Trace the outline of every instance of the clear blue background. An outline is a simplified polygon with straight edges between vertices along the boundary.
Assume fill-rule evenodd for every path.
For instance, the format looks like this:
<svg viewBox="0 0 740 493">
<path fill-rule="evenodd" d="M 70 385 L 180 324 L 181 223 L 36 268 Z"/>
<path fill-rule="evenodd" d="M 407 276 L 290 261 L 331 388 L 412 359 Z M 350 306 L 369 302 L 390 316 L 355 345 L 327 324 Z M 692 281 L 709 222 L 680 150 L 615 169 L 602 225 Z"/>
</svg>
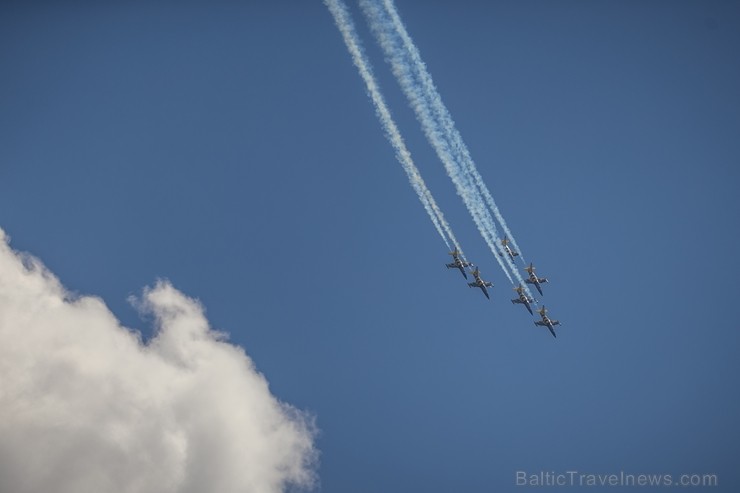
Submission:
<svg viewBox="0 0 740 493">
<path fill-rule="evenodd" d="M 550 280 L 542 300 L 563 324 L 556 341 L 510 298 L 514 295 L 424 138 L 354 4 L 352 10 L 386 96 L 417 163 L 468 255 L 495 284 L 492 302 L 466 287 L 459 272 L 445 269 L 446 251 L 394 158 L 330 14 L 320 2 L 66 2 L 4 2 L 0 10 L 0 222 L 16 247 L 38 256 L 73 291 L 101 296 L 124 324 L 150 335 L 151 328 L 125 300 L 162 276 L 205 304 L 211 323 L 248 351 L 279 397 L 318 416 L 321 492 L 514 491 L 515 472 L 575 470 L 592 473 L 717 473 L 721 492 L 740 489 L 739 319 L 738 200 L 740 141 L 740 8 L 734 2 L 512 1 L 427 2 L 398 0 L 398 8 L 524 254 Z"/>
</svg>

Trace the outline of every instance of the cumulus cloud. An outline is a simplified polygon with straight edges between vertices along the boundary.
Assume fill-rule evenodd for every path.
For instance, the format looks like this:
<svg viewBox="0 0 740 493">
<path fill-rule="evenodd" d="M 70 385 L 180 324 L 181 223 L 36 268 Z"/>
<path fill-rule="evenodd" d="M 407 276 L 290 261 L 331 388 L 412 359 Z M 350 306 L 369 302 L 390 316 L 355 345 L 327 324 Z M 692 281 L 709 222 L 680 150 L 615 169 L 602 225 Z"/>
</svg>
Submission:
<svg viewBox="0 0 740 493">
<path fill-rule="evenodd" d="M 314 484 L 317 453 L 314 445 L 315 431 L 311 417 L 274 398 L 265 379 L 242 349 L 226 342 L 224 336 L 210 329 L 200 304 L 163 281 L 144 291 L 138 306 L 152 314 L 157 326 L 156 336 L 144 345 L 138 334 L 122 326 L 99 298 L 71 295 L 37 259 L 11 250 L 5 233 L 0 228 L 0 491 L 18 493 L 120 493 L 280 492 L 291 486 L 309 488 Z"/>
</svg>

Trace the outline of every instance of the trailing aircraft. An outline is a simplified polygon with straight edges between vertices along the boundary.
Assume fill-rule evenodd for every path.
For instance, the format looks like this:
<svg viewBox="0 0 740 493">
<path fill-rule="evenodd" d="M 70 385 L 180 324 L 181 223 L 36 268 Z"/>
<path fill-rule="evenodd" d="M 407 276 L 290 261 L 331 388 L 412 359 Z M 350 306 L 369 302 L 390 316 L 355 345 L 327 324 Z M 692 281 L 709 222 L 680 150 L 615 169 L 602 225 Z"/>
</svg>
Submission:
<svg viewBox="0 0 740 493">
<path fill-rule="evenodd" d="M 512 289 L 514 289 L 517 292 L 518 298 L 510 300 L 513 304 L 523 304 L 527 309 L 532 316 L 533 314 L 530 304 L 534 302 L 534 299 L 529 297 L 524 294 L 524 288 L 520 285 Z"/>
<path fill-rule="evenodd" d="M 459 249 L 455 248 L 456 249 L 448 254 L 453 256 L 453 262 L 449 264 L 445 264 L 447 268 L 458 268 L 464 277 L 467 280 L 467 275 L 465 271 L 465 267 L 472 266 L 473 264 L 469 262 L 465 261 L 460 258 L 460 254 Z"/>
<path fill-rule="evenodd" d="M 472 274 L 476 280 L 474 282 L 468 283 L 469 287 L 477 287 L 481 289 L 486 297 L 490 300 L 490 297 L 486 288 L 488 287 L 492 287 L 493 283 L 485 281 L 481 279 L 478 267 L 476 267 Z"/>
<path fill-rule="evenodd" d="M 512 261 L 514 261 L 514 257 L 519 256 L 519 253 L 513 250 L 509 245 L 509 241 L 507 237 L 505 237 L 501 242 L 503 249 L 507 255 L 511 258 Z M 499 252 L 499 256 L 503 256 L 503 253 Z"/>
<path fill-rule="evenodd" d="M 551 320 L 546 314 L 547 310 L 544 305 L 542 308 L 537 310 L 540 315 L 542 319 L 541 321 L 536 321 L 533 323 L 537 326 L 544 326 L 548 328 L 553 336 L 553 337 L 557 337 L 554 330 L 554 325 L 560 325 L 560 322 L 557 320 Z"/>
<path fill-rule="evenodd" d="M 539 293 L 543 295 L 542 289 L 540 284 L 548 282 L 547 278 L 538 278 L 535 273 L 535 269 L 532 263 L 527 267 L 525 269 L 529 275 L 529 279 L 524 281 L 529 284 L 534 284 Z"/>
</svg>

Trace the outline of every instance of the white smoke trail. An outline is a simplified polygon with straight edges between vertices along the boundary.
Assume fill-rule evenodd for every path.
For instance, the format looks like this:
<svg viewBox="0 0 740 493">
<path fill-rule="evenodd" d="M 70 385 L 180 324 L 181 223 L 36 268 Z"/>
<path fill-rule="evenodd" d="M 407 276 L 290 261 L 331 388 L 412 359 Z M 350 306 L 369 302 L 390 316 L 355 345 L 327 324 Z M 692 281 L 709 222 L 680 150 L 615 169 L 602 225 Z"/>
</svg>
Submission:
<svg viewBox="0 0 740 493">
<path fill-rule="evenodd" d="M 457 160 L 471 176 L 482 196 L 514 248 L 520 253 L 521 260 L 526 264 L 523 254 L 480 174 L 449 112 L 444 104 L 422 59 L 418 50 L 403 24 L 392 0 L 382 0 L 385 11 L 388 15 L 396 35 L 400 37 L 409 59 L 414 73 L 423 87 L 423 94 L 432 108 L 438 123 L 444 128 L 446 137 L 450 141 Z"/>
<path fill-rule="evenodd" d="M 508 257 L 498 253 L 504 253 L 498 235 L 495 224 L 478 189 L 474 176 L 456 162 L 454 146 L 459 144 L 448 137 L 448 131 L 437 121 L 441 114 L 430 102 L 424 91 L 424 87 L 418 83 L 411 64 L 406 61 L 404 48 L 400 43 L 393 24 L 386 18 L 378 5 L 365 0 L 361 0 L 360 4 L 369 23 L 391 65 L 393 72 L 416 114 L 424 132 L 448 173 L 480 232 L 509 281 L 515 284 L 509 272 L 509 268 L 523 285 L 524 283 L 516 268 Z M 447 121 L 447 126 L 452 123 Z"/>
<path fill-rule="evenodd" d="M 462 250 L 442 212 L 422 178 L 418 169 L 415 165 L 411 156 L 386 104 L 373 73 L 371 66 L 365 55 L 355 29 L 354 24 L 344 3 L 340 0 L 323 0 L 332 15 L 345 43 L 354 63 L 364 82 L 386 136 L 395 151 L 397 159 L 402 166 L 407 175 L 409 180 L 438 232 L 450 249 L 450 241 L 460 253 L 460 257 L 465 260 Z"/>
</svg>

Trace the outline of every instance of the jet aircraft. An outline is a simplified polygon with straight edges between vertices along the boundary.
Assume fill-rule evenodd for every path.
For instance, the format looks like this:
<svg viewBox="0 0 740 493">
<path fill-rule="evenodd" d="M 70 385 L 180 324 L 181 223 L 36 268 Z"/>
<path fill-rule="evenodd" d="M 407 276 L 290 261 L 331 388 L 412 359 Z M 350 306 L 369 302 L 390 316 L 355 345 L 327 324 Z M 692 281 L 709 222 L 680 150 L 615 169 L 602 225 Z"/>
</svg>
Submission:
<svg viewBox="0 0 740 493">
<path fill-rule="evenodd" d="M 481 279 L 478 267 L 476 267 L 472 274 L 476 280 L 474 282 L 468 283 L 469 287 L 477 287 L 481 289 L 486 297 L 490 300 L 490 297 L 486 288 L 494 285 L 490 282 L 488 282 Z"/>
<path fill-rule="evenodd" d="M 518 298 L 510 300 L 513 304 L 523 304 L 527 309 L 532 316 L 533 314 L 530 304 L 534 302 L 534 299 L 527 296 L 526 295 L 523 288 L 521 284 L 513 289 L 518 293 Z"/>
<path fill-rule="evenodd" d="M 535 273 L 535 269 L 531 262 L 530 265 L 524 269 L 529 273 L 529 279 L 524 281 L 529 284 L 534 284 L 540 295 L 544 295 L 541 288 L 541 283 L 546 283 L 549 281 L 545 278 L 538 278 Z"/>
<path fill-rule="evenodd" d="M 460 258 L 460 254 L 459 249 L 455 248 L 456 249 L 448 254 L 453 256 L 453 262 L 449 264 L 445 264 L 447 268 L 458 268 L 464 277 L 467 280 L 467 275 L 465 271 L 465 267 L 472 266 L 473 264 L 469 262 L 465 261 Z"/>
<path fill-rule="evenodd" d="M 542 321 L 536 321 L 533 323 L 537 326 L 544 326 L 548 328 L 553 336 L 553 337 L 557 337 L 554 330 L 554 325 L 560 325 L 560 322 L 557 320 L 551 320 L 546 314 L 547 310 L 544 306 L 536 311 L 540 314 Z"/>
<path fill-rule="evenodd" d="M 506 254 L 510 257 L 512 261 L 514 261 L 514 257 L 519 256 L 519 253 L 513 250 L 509 245 L 509 241 L 507 237 L 500 241 Z M 499 256 L 503 256 L 503 252 L 499 252 Z"/>
</svg>

